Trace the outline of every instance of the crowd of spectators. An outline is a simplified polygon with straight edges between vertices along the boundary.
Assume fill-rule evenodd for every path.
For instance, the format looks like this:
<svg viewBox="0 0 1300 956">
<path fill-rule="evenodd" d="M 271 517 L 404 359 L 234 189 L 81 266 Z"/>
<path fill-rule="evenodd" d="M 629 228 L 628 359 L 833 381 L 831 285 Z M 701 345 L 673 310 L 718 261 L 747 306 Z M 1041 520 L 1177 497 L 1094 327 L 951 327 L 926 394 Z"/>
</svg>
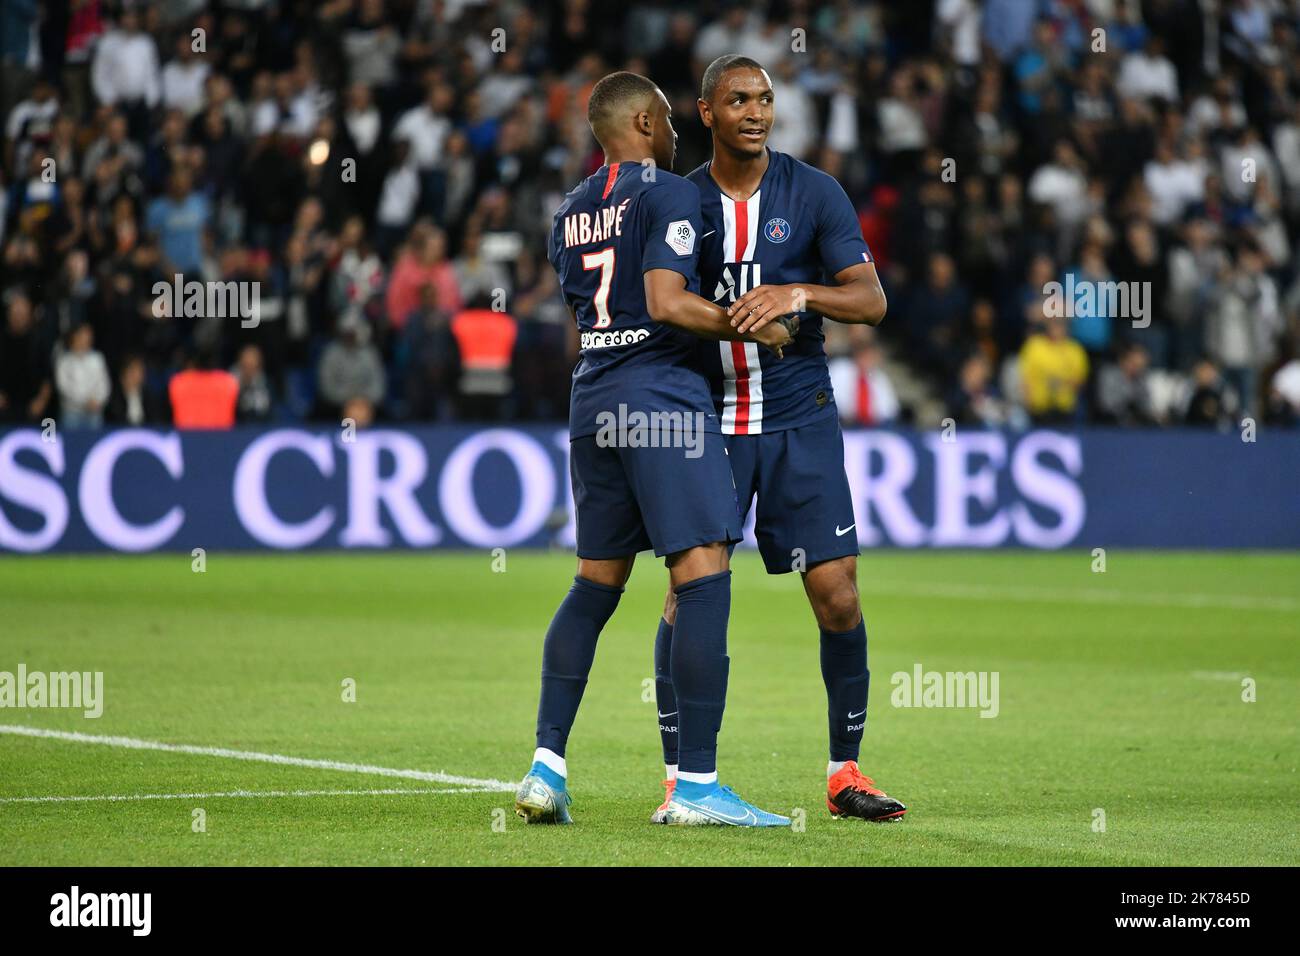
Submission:
<svg viewBox="0 0 1300 956">
<path fill-rule="evenodd" d="M 615 68 L 649 74 L 672 100 L 681 173 L 708 159 L 709 140 L 694 108 L 703 67 L 717 55 L 739 51 L 767 65 L 777 92 L 772 145 L 835 174 L 857 206 L 891 305 L 880 335 L 827 323 L 835 393 L 845 422 L 883 425 L 915 416 L 885 367 L 914 379 L 959 423 L 1001 426 L 1095 422 L 1127 426 L 1191 424 L 1225 428 L 1247 415 L 1282 426 L 1300 423 L 1300 3 L 1290 0 L 942 0 L 904 4 L 849 0 L 737 3 L 475 2 L 471 0 L 166 0 L 135 2 L 5 0 L 0 28 L 4 137 L 0 168 L 0 421 L 222 427 L 234 422 L 563 420 L 577 339 L 544 253 L 552 214 L 564 192 L 603 162 L 585 122 L 585 100 L 595 80 Z M 184 281 L 259 284 L 257 318 L 159 306 L 156 285 Z M 1074 297 L 1080 288 L 1117 293 Z"/>
</svg>

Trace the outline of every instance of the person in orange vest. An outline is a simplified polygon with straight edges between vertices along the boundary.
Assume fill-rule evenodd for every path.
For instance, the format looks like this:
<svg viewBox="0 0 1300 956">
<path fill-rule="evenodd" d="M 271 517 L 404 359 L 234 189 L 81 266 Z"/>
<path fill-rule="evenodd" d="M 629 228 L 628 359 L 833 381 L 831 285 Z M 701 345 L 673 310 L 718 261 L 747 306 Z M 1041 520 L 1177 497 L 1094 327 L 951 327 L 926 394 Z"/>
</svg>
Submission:
<svg viewBox="0 0 1300 956">
<path fill-rule="evenodd" d="M 239 384 L 238 379 L 226 370 L 216 368 L 213 353 L 207 349 L 201 349 L 191 359 L 188 367 L 171 378 L 168 389 L 173 413 L 173 424 L 178 429 L 200 429 L 223 430 L 232 428 L 235 423 Z"/>
<path fill-rule="evenodd" d="M 469 307 L 456 312 L 451 321 L 450 328 L 459 350 L 461 361 L 459 417 L 464 420 L 495 420 L 503 417 L 506 403 L 514 389 L 511 368 L 518 331 L 518 321 L 508 313 L 491 309 L 489 299 L 480 295 L 472 301 Z"/>
</svg>

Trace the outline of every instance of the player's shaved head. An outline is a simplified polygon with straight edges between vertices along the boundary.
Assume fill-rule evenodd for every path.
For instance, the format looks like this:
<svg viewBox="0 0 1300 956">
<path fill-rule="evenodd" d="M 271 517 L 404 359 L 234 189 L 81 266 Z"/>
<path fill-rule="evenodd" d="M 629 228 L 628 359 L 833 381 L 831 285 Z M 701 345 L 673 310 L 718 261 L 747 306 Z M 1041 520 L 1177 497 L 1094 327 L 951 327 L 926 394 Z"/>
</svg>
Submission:
<svg viewBox="0 0 1300 956">
<path fill-rule="evenodd" d="M 608 144 L 613 135 L 620 131 L 619 127 L 641 112 L 652 108 L 658 89 L 652 81 L 641 75 L 625 71 L 619 71 L 605 76 L 595 84 L 590 95 L 588 105 L 588 119 L 594 135 L 603 146 Z"/>
<path fill-rule="evenodd" d="M 765 72 L 763 67 L 754 59 L 738 54 L 728 54 L 719 57 L 712 62 L 706 69 L 703 77 L 701 89 L 701 98 L 706 101 L 711 101 L 723 77 L 733 69 L 753 69 Z"/>
<path fill-rule="evenodd" d="M 604 77 L 595 84 L 589 97 L 588 118 L 593 133 L 605 152 L 607 163 L 626 161 L 643 162 L 650 160 L 660 168 L 671 169 L 675 158 L 677 136 L 671 125 L 671 106 L 662 92 L 651 80 L 638 74 L 620 71 Z"/>
</svg>

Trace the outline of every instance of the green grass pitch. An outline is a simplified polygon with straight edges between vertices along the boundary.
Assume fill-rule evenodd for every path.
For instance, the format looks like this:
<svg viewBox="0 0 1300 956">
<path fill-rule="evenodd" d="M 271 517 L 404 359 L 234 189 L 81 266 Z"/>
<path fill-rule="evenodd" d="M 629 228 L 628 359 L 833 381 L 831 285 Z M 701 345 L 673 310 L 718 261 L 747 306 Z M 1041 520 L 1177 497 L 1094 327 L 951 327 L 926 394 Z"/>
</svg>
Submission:
<svg viewBox="0 0 1300 956">
<path fill-rule="evenodd" d="M 1093 573 L 1090 553 L 878 552 L 864 554 L 859 566 L 873 680 L 862 766 L 911 809 L 902 824 L 831 821 L 824 804 L 825 714 L 815 627 L 796 576 L 767 577 L 751 553 L 734 561 L 730 696 L 719 751 L 722 779 L 764 809 L 804 812 L 801 830 L 670 829 L 649 824 L 662 777 L 653 698 L 642 699 L 666 577 L 661 566 L 644 555 L 602 644 L 568 750 L 575 827 L 527 827 L 512 814 L 512 795 L 443 782 L 0 732 L 0 865 L 380 864 L 1295 865 L 1300 844 L 1300 554 L 1109 553 L 1106 573 Z M 205 573 L 192 573 L 190 556 L 0 558 L 0 671 L 103 671 L 105 708 L 99 720 L 57 709 L 2 709 L 0 724 L 510 781 L 522 776 L 531 757 L 542 635 L 574 571 L 569 555 L 511 552 L 500 574 L 488 553 L 208 556 Z M 990 720 L 972 709 L 892 707 L 891 674 L 924 670 L 999 673 L 999 714 Z M 128 795 L 158 799 L 45 801 L 12 798 Z M 346 678 L 355 680 L 356 702 L 343 701 Z M 1255 701 L 1242 701 L 1245 678 L 1254 681 Z"/>
</svg>

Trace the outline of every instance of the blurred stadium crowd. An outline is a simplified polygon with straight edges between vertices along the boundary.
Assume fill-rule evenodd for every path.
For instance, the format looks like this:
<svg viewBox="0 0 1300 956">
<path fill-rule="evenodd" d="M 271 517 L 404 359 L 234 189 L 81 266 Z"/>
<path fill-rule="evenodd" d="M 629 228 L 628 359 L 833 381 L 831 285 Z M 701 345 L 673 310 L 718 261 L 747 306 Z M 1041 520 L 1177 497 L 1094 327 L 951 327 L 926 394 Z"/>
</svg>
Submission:
<svg viewBox="0 0 1300 956">
<path fill-rule="evenodd" d="M 704 65 L 720 54 L 739 51 L 767 65 L 777 91 L 772 145 L 833 173 L 857 205 L 891 305 L 879 334 L 827 324 L 833 381 L 845 423 L 1106 424 L 1230 426 L 1243 416 L 1294 427 L 1300 420 L 1300 4 L 1294 0 L 837 0 L 783 3 L 411 0 L 169 0 L 130 2 L 4 0 L 1 26 L 4 136 L 0 193 L 0 420 L 98 427 L 107 422 L 224 426 L 232 420 L 480 421 L 564 419 L 577 338 L 544 254 L 551 214 L 564 193 L 603 162 L 585 122 L 585 99 L 595 79 L 620 67 L 650 75 L 673 101 L 681 174 L 707 159 L 710 145 L 694 106 Z M 184 278 L 261 283 L 258 323 L 155 309 L 154 285 Z M 1082 303 L 1061 317 L 1049 284 L 1130 283 L 1136 299 Z"/>
</svg>

